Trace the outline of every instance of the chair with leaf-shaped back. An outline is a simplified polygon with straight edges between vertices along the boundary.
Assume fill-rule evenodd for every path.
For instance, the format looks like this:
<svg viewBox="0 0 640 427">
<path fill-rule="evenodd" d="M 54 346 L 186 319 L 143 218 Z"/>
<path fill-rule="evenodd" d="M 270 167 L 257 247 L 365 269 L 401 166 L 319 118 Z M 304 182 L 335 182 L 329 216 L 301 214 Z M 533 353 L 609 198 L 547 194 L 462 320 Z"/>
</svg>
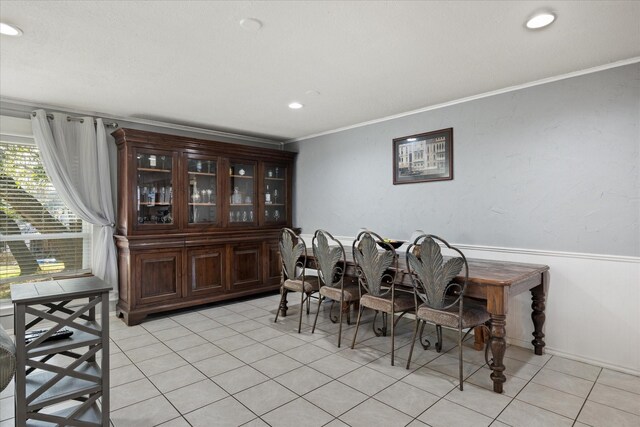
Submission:
<svg viewBox="0 0 640 427">
<path fill-rule="evenodd" d="M 330 320 L 334 323 L 339 322 L 338 341 L 338 347 L 341 347 L 341 339 L 343 319 L 343 313 L 347 311 L 347 322 L 349 323 L 349 314 L 350 304 L 358 300 L 360 296 L 358 290 L 358 286 L 349 283 L 345 284 L 346 255 L 343 245 L 328 232 L 320 229 L 315 232 L 312 242 L 312 246 L 320 283 L 318 308 L 313 326 L 312 333 L 316 332 L 315 331 L 321 304 L 327 297 L 332 301 L 329 316 Z M 331 314 L 336 301 L 339 305 L 339 316 L 335 317 Z"/>
<path fill-rule="evenodd" d="M 436 325 L 437 337 L 436 349 L 439 353 L 442 347 L 442 326 L 458 330 L 459 374 L 459 388 L 463 391 L 463 350 L 462 346 L 463 338 L 462 332 L 464 328 L 470 330 L 477 326 L 482 326 L 489 321 L 490 315 L 483 306 L 476 304 L 465 304 L 464 297 L 468 280 L 469 270 L 467 259 L 459 249 L 451 246 L 445 240 L 433 235 L 422 235 L 415 239 L 413 243 L 407 248 L 406 255 L 407 270 L 411 277 L 416 305 L 420 302 L 416 312 L 416 323 L 408 361 L 406 367 L 409 368 L 417 334 L 422 322 L 422 331 L 426 322 Z M 445 261 L 442 255 L 440 244 L 457 254 L 453 257 Z M 454 281 L 457 277 L 462 277 L 458 282 Z"/>
<path fill-rule="evenodd" d="M 292 230 L 288 228 L 283 228 L 280 235 L 279 244 L 280 256 L 282 265 L 281 286 L 281 297 L 280 301 L 274 322 L 277 322 L 280 310 L 286 300 L 288 292 L 299 292 L 301 296 L 298 331 L 299 334 L 301 330 L 302 313 L 306 302 L 307 315 L 310 311 L 310 298 L 312 294 L 318 291 L 319 287 L 318 277 L 306 277 L 306 245 L 303 239 Z"/>
<path fill-rule="evenodd" d="M 395 285 L 395 280 L 398 269 L 398 259 L 394 248 L 390 244 L 385 244 L 383 239 L 378 234 L 368 231 L 361 231 L 352 244 L 352 250 L 357 272 L 360 292 L 360 306 L 351 348 L 354 349 L 362 313 L 364 308 L 372 309 L 383 314 L 383 334 L 386 334 L 387 317 L 391 315 L 391 365 L 394 365 L 395 329 L 395 325 L 404 314 L 415 309 L 415 301 L 413 296 L 407 292 L 397 291 Z M 402 313 L 399 317 L 395 319 L 395 313 Z M 375 316 L 373 322 L 374 331 L 378 334 L 375 328 Z M 383 249 L 379 250 L 378 242 Z"/>
</svg>

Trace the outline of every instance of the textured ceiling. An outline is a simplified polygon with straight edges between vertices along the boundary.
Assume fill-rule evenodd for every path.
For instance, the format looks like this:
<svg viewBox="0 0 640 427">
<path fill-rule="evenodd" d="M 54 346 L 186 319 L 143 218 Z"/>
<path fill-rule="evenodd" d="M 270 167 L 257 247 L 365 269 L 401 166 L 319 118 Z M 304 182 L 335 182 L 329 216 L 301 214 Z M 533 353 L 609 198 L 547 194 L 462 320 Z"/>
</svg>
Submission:
<svg viewBox="0 0 640 427">
<path fill-rule="evenodd" d="M 495 90 L 633 58 L 640 57 L 640 1 L 604 1 L 490 1 L 461 2 L 453 1 L 406 2 L 258 1 L 0 1 L 0 20 L 18 25 L 25 33 L 21 38 L 0 38 L 0 95 L 6 100 L 18 100 L 122 117 L 141 118 L 284 140 L 299 138 Z M 559 15 L 552 27 L 538 31 L 526 30 L 523 23 L 534 11 L 547 7 Z M 258 32 L 247 31 L 238 24 L 242 18 L 256 18 L 264 24 Z M 286 107 L 295 99 L 306 106 L 297 112 Z"/>
</svg>

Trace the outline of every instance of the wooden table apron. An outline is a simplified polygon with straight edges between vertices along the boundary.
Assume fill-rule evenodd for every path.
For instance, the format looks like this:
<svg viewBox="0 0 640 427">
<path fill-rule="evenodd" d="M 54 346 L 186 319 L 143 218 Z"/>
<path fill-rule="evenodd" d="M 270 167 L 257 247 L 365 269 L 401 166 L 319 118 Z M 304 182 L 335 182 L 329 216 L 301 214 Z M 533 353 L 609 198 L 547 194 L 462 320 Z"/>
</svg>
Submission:
<svg viewBox="0 0 640 427">
<path fill-rule="evenodd" d="M 469 269 L 469 278 L 466 292 L 466 296 L 479 299 L 486 300 L 487 310 L 491 317 L 491 337 L 490 348 L 493 360 L 491 367 L 492 372 L 490 376 L 493 382 L 493 390 L 498 393 L 503 393 L 503 385 L 506 380 L 504 373 L 505 367 L 503 363 L 506 348 L 505 331 L 509 297 L 528 291 L 532 293 L 532 319 L 534 328 L 532 341 L 536 355 L 542 355 L 545 344 L 544 335 L 542 331 L 545 319 L 545 289 L 549 267 L 542 265 L 489 260 L 468 259 Z M 398 284 L 411 286 L 411 280 L 407 272 L 404 256 L 400 254 L 396 279 Z M 350 248 L 345 248 L 347 253 L 347 263 L 346 276 L 356 277 L 355 266 Z M 308 247 L 307 252 L 307 264 L 310 268 L 315 265 L 312 252 Z M 459 276 L 454 280 L 459 282 L 464 278 Z M 286 301 L 282 308 L 286 316 Z"/>
</svg>

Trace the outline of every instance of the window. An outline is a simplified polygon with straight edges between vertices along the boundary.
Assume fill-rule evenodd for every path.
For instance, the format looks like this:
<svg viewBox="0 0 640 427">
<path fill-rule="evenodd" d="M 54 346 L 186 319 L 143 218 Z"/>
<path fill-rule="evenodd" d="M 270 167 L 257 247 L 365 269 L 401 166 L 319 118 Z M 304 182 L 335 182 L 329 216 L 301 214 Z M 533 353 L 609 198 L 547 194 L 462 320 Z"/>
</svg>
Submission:
<svg viewBox="0 0 640 427">
<path fill-rule="evenodd" d="M 67 208 L 58 195 L 42 166 L 37 148 L 34 144 L 9 142 L 4 137 L 0 142 L 0 303 L 6 303 L 10 296 L 10 284 L 52 279 L 57 277 L 77 275 L 91 271 L 91 225 L 81 220 Z"/>
</svg>

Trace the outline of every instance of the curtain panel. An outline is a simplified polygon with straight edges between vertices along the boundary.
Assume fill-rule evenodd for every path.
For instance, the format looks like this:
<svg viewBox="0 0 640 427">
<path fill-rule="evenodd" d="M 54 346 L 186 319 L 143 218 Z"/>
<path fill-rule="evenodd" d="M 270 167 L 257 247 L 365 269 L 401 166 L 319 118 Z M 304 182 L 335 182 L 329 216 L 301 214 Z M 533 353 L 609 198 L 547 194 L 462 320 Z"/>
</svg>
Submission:
<svg viewBox="0 0 640 427">
<path fill-rule="evenodd" d="M 105 128 L 102 119 L 90 117 L 83 117 L 83 121 L 69 121 L 66 114 L 53 112 L 53 120 L 48 120 L 45 110 L 35 110 L 31 118 L 34 139 L 39 150 L 42 163 L 56 190 L 69 209 L 85 221 L 93 225 L 92 272 L 96 276 L 111 284 L 117 297 L 117 261 L 116 250 L 113 238 L 115 221 L 110 175 L 109 158 Z"/>
</svg>

